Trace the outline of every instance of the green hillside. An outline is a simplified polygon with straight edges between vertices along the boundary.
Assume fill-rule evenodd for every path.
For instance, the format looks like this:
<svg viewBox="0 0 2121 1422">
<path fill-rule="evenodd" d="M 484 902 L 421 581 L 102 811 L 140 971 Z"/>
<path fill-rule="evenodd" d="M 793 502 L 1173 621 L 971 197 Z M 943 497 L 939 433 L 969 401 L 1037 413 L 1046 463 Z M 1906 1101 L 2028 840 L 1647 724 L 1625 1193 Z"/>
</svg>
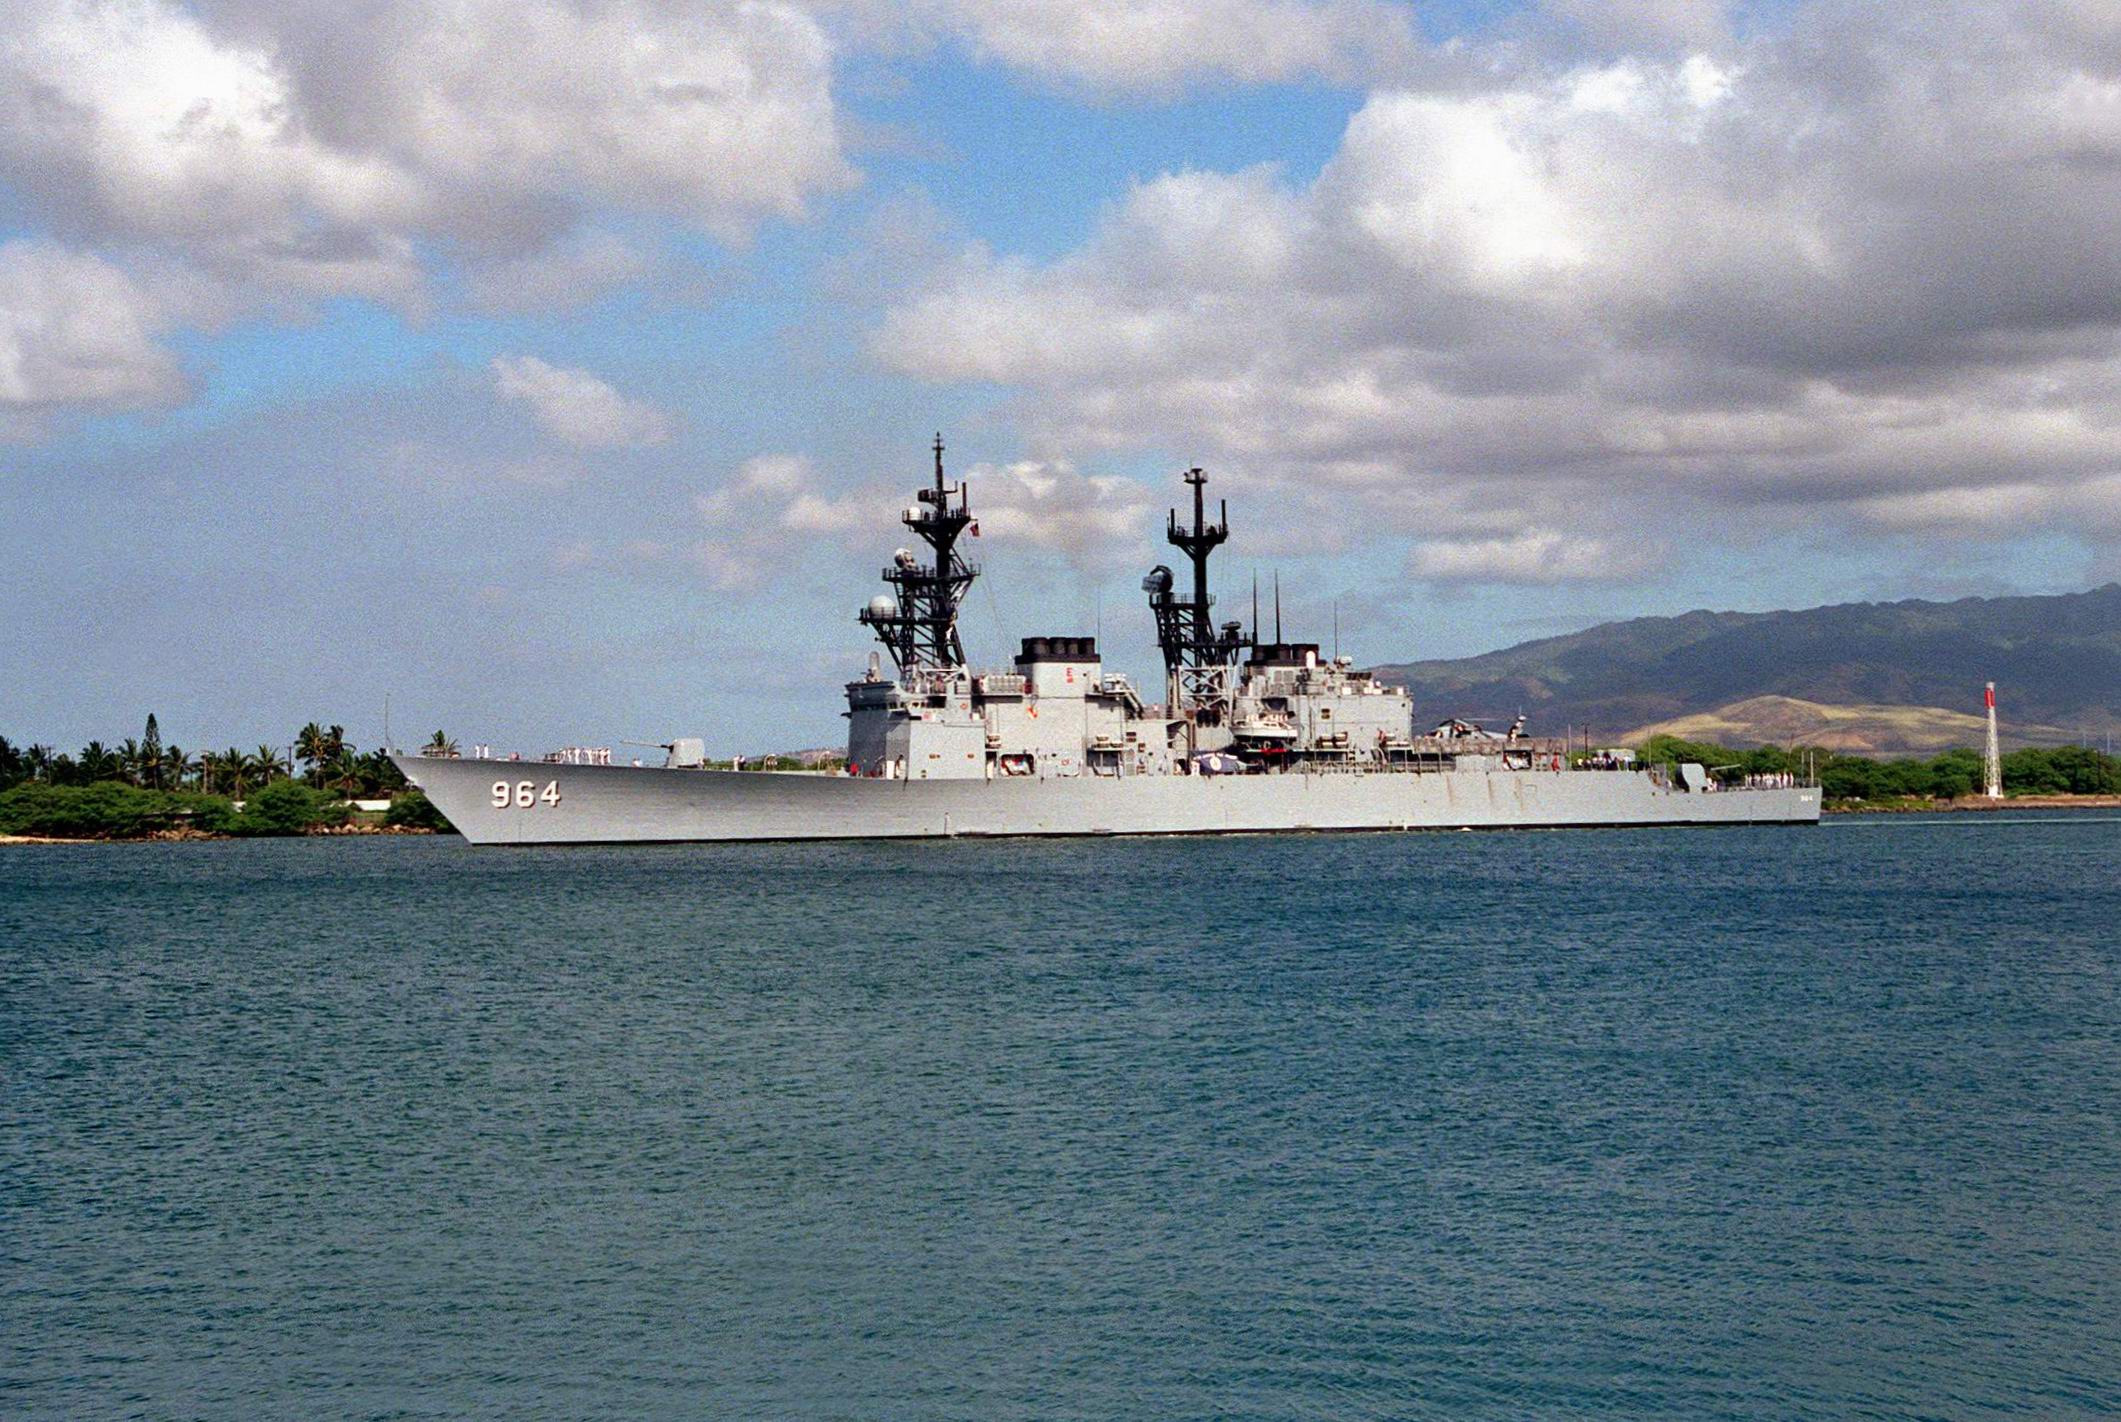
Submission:
<svg viewBox="0 0 2121 1422">
<path fill-rule="evenodd" d="M 1757 698 L 1781 698 L 1833 707 L 1924 707 L 1979 714 L 1983 682 L 1997 681 L 2006 734 L 2015 722 L 2044 744 L 2060 733 L 2098 737 L 2121 732 L 2121 582 L 2080 594 L 1852 604 L 1770 613 L 1690 612 L 1677 617 L 1632 619 L 1469 658 L 1383 665 L 1378 673 L 1413 689 L 1421 721 L 1456 715 L 1507 717 L 1522 707 L 1542 733 L 1585 725 L 1609 735 L 1718 712 Z M 1884 743 L 1879 750 L 1921 749 Z"/>
</svg>

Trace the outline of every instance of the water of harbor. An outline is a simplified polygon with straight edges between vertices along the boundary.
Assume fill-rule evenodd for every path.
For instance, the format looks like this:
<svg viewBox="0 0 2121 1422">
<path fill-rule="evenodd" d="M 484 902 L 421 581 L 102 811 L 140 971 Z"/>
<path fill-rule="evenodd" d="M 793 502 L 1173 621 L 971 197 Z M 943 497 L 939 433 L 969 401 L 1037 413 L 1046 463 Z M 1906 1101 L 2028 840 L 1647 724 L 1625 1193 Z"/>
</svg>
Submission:
<svg viewBox="0 0 2121 1422">
<path fill-rule="evenodd" d="M 1948 1418 L 2094 1416 L 2121 1407 L 2121 819 L 2071 813 L 1846 820 L 1800 829 L 478 851 L 449 838 L 0 848 L 0 1415 L 11 1417 L 705 1418 Z"/>
</svg>

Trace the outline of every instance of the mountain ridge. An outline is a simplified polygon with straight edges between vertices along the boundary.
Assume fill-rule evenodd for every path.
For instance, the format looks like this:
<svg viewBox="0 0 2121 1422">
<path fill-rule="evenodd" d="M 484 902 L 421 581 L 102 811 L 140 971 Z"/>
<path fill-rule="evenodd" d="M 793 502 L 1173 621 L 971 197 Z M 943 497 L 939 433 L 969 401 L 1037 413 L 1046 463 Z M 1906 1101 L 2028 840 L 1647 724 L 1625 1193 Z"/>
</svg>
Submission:
<svg viewBox="0 0 2121 1422">
<path fill-rule="evenodd" d="M 1763 696 L 1844 708 L 1906 707 L 1979 712 L 1984 682 L 1997 681 L 2007 740 L 2011 723 L 2096 737 L 2121 731 L 2121 581 L 2079 593 L 1839 604 L 1787 611 L 1722 613 L 1701 608 L 1670 616 L 1620 620 L 1471 657 L 1379 664 L 1378 675 L 1411 688 L 1424 723 L 1454 716 L 1506 718 L 1523 709 L 1540 731 L 1586 726 L 1609 735 L 1726 710 Z"/>
</svg>

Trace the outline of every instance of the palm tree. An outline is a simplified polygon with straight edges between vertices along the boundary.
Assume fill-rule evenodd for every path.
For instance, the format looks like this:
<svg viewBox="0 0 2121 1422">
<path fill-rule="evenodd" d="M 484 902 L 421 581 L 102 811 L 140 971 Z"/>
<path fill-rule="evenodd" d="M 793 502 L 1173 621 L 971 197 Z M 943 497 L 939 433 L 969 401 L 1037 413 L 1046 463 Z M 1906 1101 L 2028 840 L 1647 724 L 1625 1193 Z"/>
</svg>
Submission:
<svg viewBox="0 0 2121 1422">
<path fill-rule="evenodd" d="M 32 744 L 23 754 L 25 772 L 31 780 L 51 781 L 56 754 L 52 746 L 41 744 Z"/>
<path fill-rule="evenodd" d="M 218 773 L 220 777 L 221 792 L 235 799 L 242 799 L 247 787 L 258 783 L 258 776 L 251 758 L 238 748 L 228 747 L 217 756 Z"/>
<path fill-rule="evenodd" d="M 459 746 L 455 740 L 446 736 L 443 731 L 437 730 L 432 737 L 422 749 L 422 754 L 430 757 L 455 758 L 459 757 Z"/>
<path fill-rule="evenodd" d="M 343 745 L 323 764 L 322 773 L 324 783 L 350 797 L 358 791 L 361 774 L 360 761 L 350 748 Z"/>
<path fill-rule="evenodd" d="M 329 757 L 331 749 L 329 735 L 316 721 L 309 722 L 298 732 L 294 747 L 295 756 L 304 763 L 313 779 L 322 765 Z"/>
<path fill-rule="evenodd" d="M 120 765 L 117 777 L 130 784 L 138 785 L 143 783 L 146 757 L 141 743 L 129 737 L 114 751 Z"/>
<path fill-rule="evenodd" d="M 407 782 L 386 751 L 377 750 L 358 757 L 362 787 L 365 793 L 372 795 L 393 793 L 405 787 Z"/>
<path fill-rule="evenodd" d="M 165 788 L 163 783 L 165 751 L 156 717 L 151 711 L 147 718 L 138 755 L 138 782 L 156 790 Z"/>
<path fill-rule="evenodd" d="M 291 777 L 292 771 L 279 748 L 261 744 L 250 759 L 250 769 L 257 784 L 262 785 L 275 779 Z"/>
<path fill-rule="evenodd" d="M 92 741 L 84 747 L 74 764 L 75 770 L 82 781 L 89 783 L 109 779 L 122 779 L 124 772 L 119 756 L 99 741 Z"/>
<path fill-rule="evenodd" d="M 183 788 L 187 779 L 198 769 L 198 762 L 194 760 L 179 746 L 172 744 L 164 747 L 161 752 L 158 781 L 159 788 L 170 790 L 179 790 Z"/>
<path fill-rule="evenodd" d="M 12 785 L 24 776 L 23 753 L 4 737 L 0 737 L 0 786 Z"/>
</svg>

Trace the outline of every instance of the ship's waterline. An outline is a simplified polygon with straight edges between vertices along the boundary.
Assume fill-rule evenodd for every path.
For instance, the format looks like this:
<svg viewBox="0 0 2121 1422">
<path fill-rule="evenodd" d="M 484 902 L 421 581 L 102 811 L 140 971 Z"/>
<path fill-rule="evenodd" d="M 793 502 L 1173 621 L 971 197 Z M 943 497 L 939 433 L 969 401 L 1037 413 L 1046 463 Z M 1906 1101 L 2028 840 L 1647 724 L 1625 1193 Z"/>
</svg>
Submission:
<svg viewBox="0 0 2121 1422">
<path fill-rule="evenodd" d="M 1523 716 L 1505 732 L 1454 719 L 1417 735 L 1411 696 L 1311 643 L 1283 640 L 1277 591 L 1273 635 L 1214 616 L 1208 559 L 1230 535 L 1225 513 L 1208 520 L 1202 471 L 1188 470 L 1191 520 L 1171 512 L 1166 538 L 1191 564 L 1190 592 L 1162 565 L 1143 578 L 1164 663 L 1164 701 L 1150 705 L 1126 677 L 1107 672 L 1091 636 L 1027 637 L 1009 670 L 977 672 L 966 665 L 956 619 L 979 568 L 963 557 L 959 539 L 979 533 L 964 483 L 948 483 L 937 438 L 933 477 L 901 519 L 929 554 L 899 548 L 881 574 L 889 587 L 857 615 L 881 643 L 864 676 L 847 685 L 848 746 L 846 775 L 723 772 L 704 768 L 697 741 L 675 740 L 663 767 L 584 763 L 575 755 L 534 762 L 398 757 L 399 765 L 474 844 L 1264 832 L 1818 822 L 1819 789 L 1788 783 L 1720 785 L 1699 766 L 1638 769 L 1622 751 L 1581 763 L 1571 744 L 1526 735 Z"/>
</svg>

